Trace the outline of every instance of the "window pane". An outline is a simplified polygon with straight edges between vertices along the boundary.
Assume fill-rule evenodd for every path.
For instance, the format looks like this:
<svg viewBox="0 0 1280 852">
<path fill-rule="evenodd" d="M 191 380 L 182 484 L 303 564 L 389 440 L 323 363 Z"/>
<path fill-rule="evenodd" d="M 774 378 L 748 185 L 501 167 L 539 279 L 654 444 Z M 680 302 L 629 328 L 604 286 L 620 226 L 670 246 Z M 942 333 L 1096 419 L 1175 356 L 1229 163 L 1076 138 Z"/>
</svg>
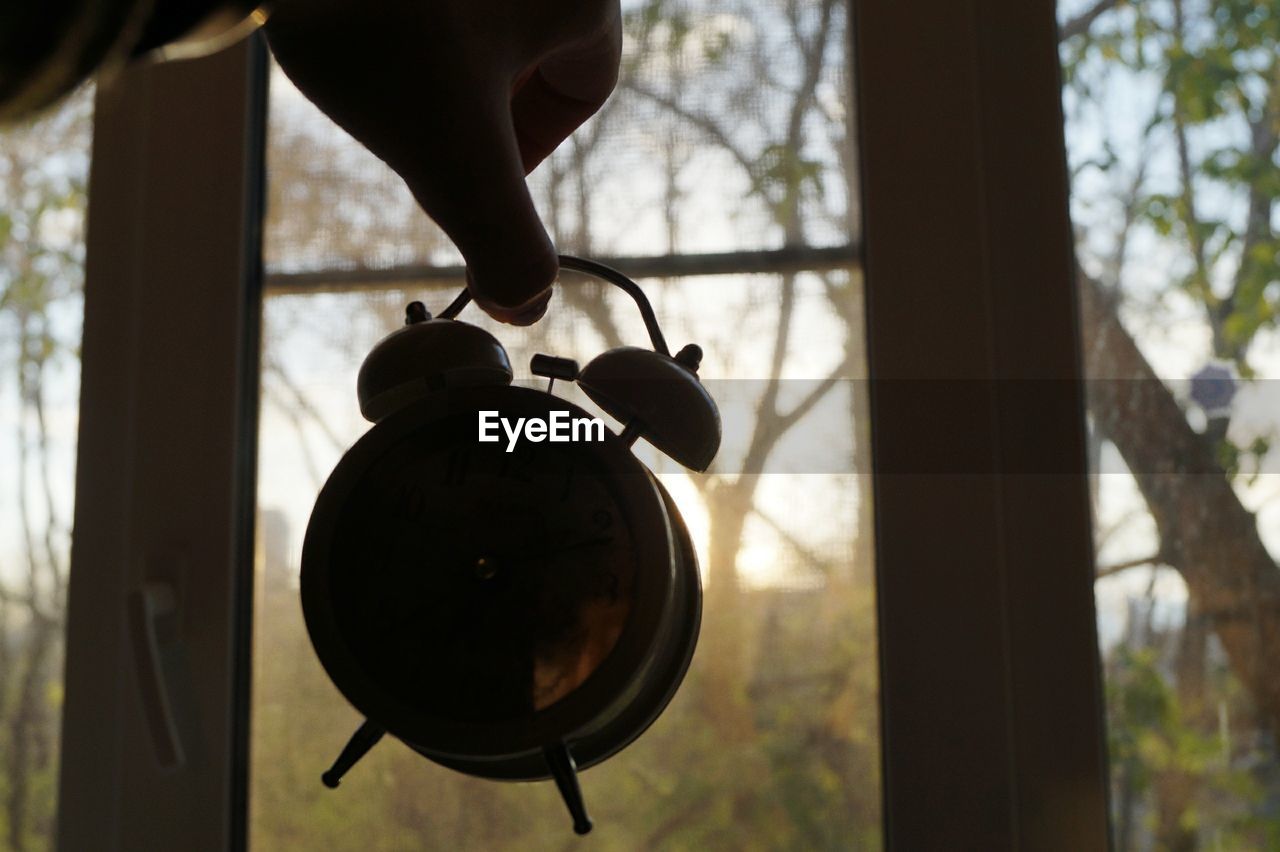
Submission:
<svg viewBox="0 0 1280 852">
<path fill-rule="evenodd" d="M 1275 476 L 1280 342 L 1275 322 L 1280 299 L 1276 206 L 1280 188 L 1277 142 L 1280 125 L 1280 5 L 1272 0 L 1158 0 L 1110 5 L 1062 0 L 1061 50 L 1082 306 L 1082 329 L 1090 392 L 1098 573 L 1096 588 L 1099 634 L 1106 678 L 1115 843 L 1117 849 L 1267 849 L 1280 847 L 1280 567 L 1280 477 Z"/>
<path fill-rule="evenodd" d="M 692 532 L 706 594 L 701 637 L 689 674 L 666 713 L 634 744 L 581 777 L 602 848 L 880 848 L 877 680 L 861 277 L 853 260 L 838 268 L 641 279 L 674 349 L 696 340 L 706 353 L 700 372 L 720 404 L 725 424 L 724 447 L 711 473 L 693 476 L 642 442 L 636 451 L 669 488 Z M 372 344 L 402 323 L 405 303 L 419 298 L 439 312 L 460 285 L 415 280 L 414 263 L 452 264 L 458 260 L 394 177 L 317 114 L 277 73 L 271 101 L 267 246 L 270 292 L 264 308 L 259 486 L 260 549 L 255 613 L 250 842 L 260 849 L 559 848 L 574 839 L 553 783 L 505 784 L 474 779 L 428 762 L 398 742 L 383 740 L 334 792 L 318 780 L 361 719 L 321 670 L 303 625 L 297 581 L 302 536 L 318 490 L 346 448 L 369 428 L 355 405 L 355 373 Z M 735 4 L 653 3 L 629 5 L 627 65 L 615 100 L 532 177 L 536 198 L 561 250 L 601 257 L 850 244 L 856 221 L 844 5 L 832 1 L 808 6 L 761 1 Z M 525 384 L 530 356 L 540 351 L 587 361 L 609 347 L 646 342 L 644 327 L 626 297 L 565 274 L 547 318 L 528 329 L 498 326 L 471 307 L 462 317 L 495 333 Z M 589 408 L 573 385 L 555 391 Z"/>
<path fill-rule="evenodd" d="M 0 849 L 52 850 L 54 838 L 63 659 L 64 606 L 70 542 L 79 384 L 79 352 L 82 312 L 83 232 L 91 132 L 92 92 L 86 88 L 37 121 L 0 128 L 0 472 L 0 623 Z"/>
</svg>

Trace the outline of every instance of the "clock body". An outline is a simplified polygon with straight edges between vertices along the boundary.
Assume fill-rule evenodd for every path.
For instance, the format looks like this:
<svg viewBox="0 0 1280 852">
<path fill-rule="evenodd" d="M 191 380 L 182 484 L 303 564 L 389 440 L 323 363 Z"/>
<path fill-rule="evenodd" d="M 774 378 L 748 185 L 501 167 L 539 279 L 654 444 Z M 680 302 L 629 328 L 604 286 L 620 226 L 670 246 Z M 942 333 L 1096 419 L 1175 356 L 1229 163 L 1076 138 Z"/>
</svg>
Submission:
<svg viewBox="0 0 1280 852">
<path fill-rule="evenodd" d="M 547 392 L 508 386 L 440 389 L 385 416 L 345 454 L 320 493 L 307 532 L 302 555 L 301 596 L 308 632 L 327 674 L 358 711 L 428 758 L 458 770 L 489 778 L 527 780 L 550 777 L 543 750 L 564 743 L 582 768 L 605 759 L 633 741 L 664 709 L 684 676 L 696 644 L 701 610 L 701 586 L 688 531 L 667 492 L 621 440 L 606 428 L 601 441 L 531 442 L 479 442 L 478 413 L 493 410 L 512 424 L 520 418 L 549 420 L 554 410 L 589 419 L 587 412 Z"/>
</svg>

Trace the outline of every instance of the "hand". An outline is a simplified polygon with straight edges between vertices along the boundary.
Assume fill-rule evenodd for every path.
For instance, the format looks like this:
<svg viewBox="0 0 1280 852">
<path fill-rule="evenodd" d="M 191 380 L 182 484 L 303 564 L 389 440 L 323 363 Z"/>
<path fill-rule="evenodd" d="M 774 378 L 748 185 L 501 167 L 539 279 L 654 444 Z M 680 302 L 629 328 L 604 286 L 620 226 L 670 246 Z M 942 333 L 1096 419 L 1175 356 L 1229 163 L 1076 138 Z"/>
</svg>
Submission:
<svg viewBox="0 0 1280 852">
<path fill-rule="evenodd" d="M 266 32 L 276 58 L 294 84 L 336 122 L 388 164 L 404 179 L 418 202 L 458 246 L 467 263 L 468 286 L 478 306 L 501 321 L 522 325 L 534 323 L 545 311 L 558 270 L 555 249 L 534 208 L 524 177 L 605 102 L 616 83 L 621 51 L 621 14 L 615 0 L 281 0 L 273 5 Z"/>
</svg>

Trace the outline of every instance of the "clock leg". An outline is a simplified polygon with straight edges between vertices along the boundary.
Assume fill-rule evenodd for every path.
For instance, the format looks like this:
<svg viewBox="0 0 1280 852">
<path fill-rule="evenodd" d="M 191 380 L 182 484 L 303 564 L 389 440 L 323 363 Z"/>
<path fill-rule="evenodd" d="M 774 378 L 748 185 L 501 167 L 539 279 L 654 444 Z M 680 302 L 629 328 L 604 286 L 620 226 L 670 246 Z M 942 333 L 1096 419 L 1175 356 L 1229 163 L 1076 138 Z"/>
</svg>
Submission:
<svg viewBox="0 0 1280 852">
<path fill-rule="evenodd" d="M 322 775 L 322 781 L 326 787 L 333 789 L 338 787 L 341 779 L 385 734 L 385 729 L 366 719 L 355 732 L 329 770 Z"/>
<path fill-rule="evenodd" d="M 562 742 L 544 748 L 544 756 L 559 791 L 573 819 L 573 827 L 576 834 L 585 835 L 592 830 L 593 824 L 587 813 L 578 780 L 575 762 L 566 744 Z"/>
</svg>

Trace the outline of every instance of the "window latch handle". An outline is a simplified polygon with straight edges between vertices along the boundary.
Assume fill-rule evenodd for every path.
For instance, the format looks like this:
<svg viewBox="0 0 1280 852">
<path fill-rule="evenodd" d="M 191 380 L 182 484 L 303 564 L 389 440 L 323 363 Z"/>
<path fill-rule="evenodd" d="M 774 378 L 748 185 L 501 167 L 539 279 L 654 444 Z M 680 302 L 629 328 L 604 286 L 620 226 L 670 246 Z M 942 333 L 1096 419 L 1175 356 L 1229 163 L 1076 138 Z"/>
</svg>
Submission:
<svg viewBox="0 0 1280 852">
<path fill-rule="evenodd" d="M 140 583 L 130 595 L 128 603 L 130 631 L 133 647 L 134 667 L 137 674 L 140 697 L 157 760 L 162 769 L 179 769 L 185 762 L 183 745 L 175 714 L 171 687 L 165 673 L 167 660 L 179 651 L 178 599 L 172 584 L 164 581 L 147 580 Z"/>
</svg>

